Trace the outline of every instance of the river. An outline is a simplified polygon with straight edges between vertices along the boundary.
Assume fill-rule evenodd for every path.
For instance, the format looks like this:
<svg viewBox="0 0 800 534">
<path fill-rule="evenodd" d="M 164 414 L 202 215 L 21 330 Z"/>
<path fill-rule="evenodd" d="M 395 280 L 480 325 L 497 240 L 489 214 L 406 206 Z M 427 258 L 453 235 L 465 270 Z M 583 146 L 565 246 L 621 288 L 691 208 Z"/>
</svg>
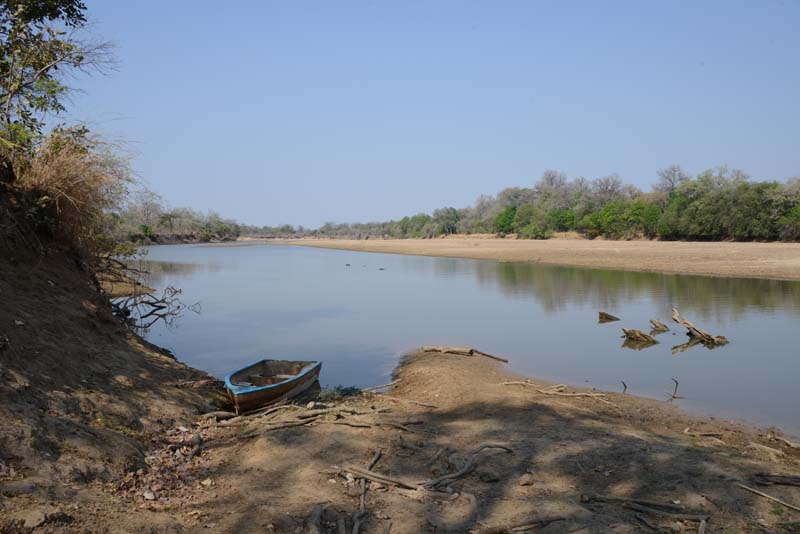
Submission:
<svg viewBox="0 0 800 534">
<path fill-rule="evenodd" d="M 273 245 L 170 245 L 149 247 L 145 263 L 151 272 L 149 284 L 159 290 L 169 285 L 182 288 L 184 303 L 199 303 L 199 314 L 188 310 L 173 325 L 156 324 L 145 334 L 149 340 L 172 350 L 180 360 L 218 377 L 260 358 L 317 359 L 323 361 L 322 385 L 368 386 L 387 382 L 402 353 L 421 345 L 469 345 L 510 359 L 509 368 L 532 377 L 620 392 L 625 381 L 628 393 L 666 400 L 678 380 L 678 404 L 691 411 L 772 426 L 800 435 L 800 419 L 794 410 L 800 405 L 800 360 L 795 333 L 800 317 L 800 282 L 642 273 L 489 261 L 380 254 Z M 680 351 L 687 339 L 683 329 L 669 320 L 673 307 L 705 330 L 728 337 L 730 344 L 711 350 L 699 345 Z M 624 347 L 620 327 L 649 330 L 648 319 L 659 318 L 673 330 L 658 336 L 659 344 L 640 350 Z M 619 322 L 598 324 L 599 309 L 622 318 Z"/>
</svg>

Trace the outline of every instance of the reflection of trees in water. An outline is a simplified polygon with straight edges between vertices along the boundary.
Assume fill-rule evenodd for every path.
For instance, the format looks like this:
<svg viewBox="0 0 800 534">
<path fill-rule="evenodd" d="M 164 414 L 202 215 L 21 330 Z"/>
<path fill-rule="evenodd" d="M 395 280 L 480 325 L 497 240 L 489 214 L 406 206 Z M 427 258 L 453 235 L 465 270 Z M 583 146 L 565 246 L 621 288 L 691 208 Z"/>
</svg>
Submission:
<svg viewBox="0 0 800 534">
<path fill-rule="evenodd" d="M 137 268 L 141 269 L 147 272 L 146 281 L 146 285 L 153 287 L 162 287 L 167 279 L 176 275 L 181 276 L 186 276 L 198 272 L 219 271 L 223 267 L 212 264 L 202 264 L 160 261 L 151 261 L 143 260 Z"/>
<path fill-rule="evenodd" d="M 600 309 L 619 310 L 623 304 L 649 297 L 667 299 L 668 304 L 690 312 L 704 319 L 719 319 L 725 316 L 739 316 L 748 309 L 777 310 L 800 313 L 800 283 L 771 280 L 711 277 L 620 271 L 512 263 L 474 262 L 475 275 L 480 285 L 497 285 L 505 294 L 531 296 L 548 311 L 563 310 L 570 304 L 590 305 Z"/>
</svg>

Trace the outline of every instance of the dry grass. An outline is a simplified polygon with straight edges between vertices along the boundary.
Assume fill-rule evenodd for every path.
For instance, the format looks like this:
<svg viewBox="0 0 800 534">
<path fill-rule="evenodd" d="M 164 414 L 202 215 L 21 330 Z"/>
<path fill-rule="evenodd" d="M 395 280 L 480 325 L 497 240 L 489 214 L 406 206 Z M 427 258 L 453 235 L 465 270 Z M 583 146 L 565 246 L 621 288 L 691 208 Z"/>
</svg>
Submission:
<svg viewBox="0 0 800 534">
<path fill-rule="evenodd" d="M 110 212 L 119 207 L 133 181 L 128 159 L 119 155 L 115 147 L 96 137 L 90 136 L 85 129 L 75 128 L 55 132 L 40 146 L 19 178 L 18 185 L 39 197 L 33 215 L 47 223 L 57 237 L 66 241 L 90 258 L 108 250 L 112 245 L 108 231 Z"/>
</svg>

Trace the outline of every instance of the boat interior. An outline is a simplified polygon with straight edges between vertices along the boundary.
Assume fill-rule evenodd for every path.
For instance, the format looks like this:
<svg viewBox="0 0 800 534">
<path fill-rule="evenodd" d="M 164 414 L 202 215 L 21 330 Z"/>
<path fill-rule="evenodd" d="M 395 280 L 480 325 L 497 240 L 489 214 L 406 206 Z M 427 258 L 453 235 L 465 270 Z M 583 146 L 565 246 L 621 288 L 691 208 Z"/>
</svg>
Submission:
<svg viewBox="0 0 800 534">
<path fill-rule="evenodd" d="M 315 364 L 317 362 L 307 361 L 266 360 L 244 369 L 236 373 L 231 376 L 231 383 L 241 386 L 264 386 L 273 385 L 293 378 Z"/>
</svg>

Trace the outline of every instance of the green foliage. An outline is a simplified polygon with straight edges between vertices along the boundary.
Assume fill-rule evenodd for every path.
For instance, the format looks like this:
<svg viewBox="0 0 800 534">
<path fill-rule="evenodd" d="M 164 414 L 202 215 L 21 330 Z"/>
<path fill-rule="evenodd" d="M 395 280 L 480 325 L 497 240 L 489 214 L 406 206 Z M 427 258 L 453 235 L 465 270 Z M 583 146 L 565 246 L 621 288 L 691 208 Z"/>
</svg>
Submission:
<svg viewBox="0 0 800 534">
<path fill-rule="evenodd" d="M 493 228 L 496 233 L 501 234 L 513 233 L 515 230 L 515 221 L 517 209 L 516 206 L 510 206 L 501 211 L 494 219 L 494 226 Z"/>
<path fill-rule="evenodd" d="M 549 229 L 556 231 L 570 231 L 576 229 L 576 214 L 574 209 L 571 208 L 567 209 L 558 209 L 548 212 L 547 217 L 548 219 L 547 224 Z"/>
<path fill-rule="evenodd" d="M 65 111 L 63 100 L 69 89 L 62 79 L 70 73 L 101 65 L 107 61 L 108 44 L 87 44 L 76 37 L 76 31 L 85 24 L 85 4 L 79 0 L 7 0 L 0 3 L 0 116 L 1 138 L 14 159 L 30 154 L 42 136 L 44 125 L 43 117 Z M 68 28 L 68 32 L 57 26 Z"/>
</svg>

